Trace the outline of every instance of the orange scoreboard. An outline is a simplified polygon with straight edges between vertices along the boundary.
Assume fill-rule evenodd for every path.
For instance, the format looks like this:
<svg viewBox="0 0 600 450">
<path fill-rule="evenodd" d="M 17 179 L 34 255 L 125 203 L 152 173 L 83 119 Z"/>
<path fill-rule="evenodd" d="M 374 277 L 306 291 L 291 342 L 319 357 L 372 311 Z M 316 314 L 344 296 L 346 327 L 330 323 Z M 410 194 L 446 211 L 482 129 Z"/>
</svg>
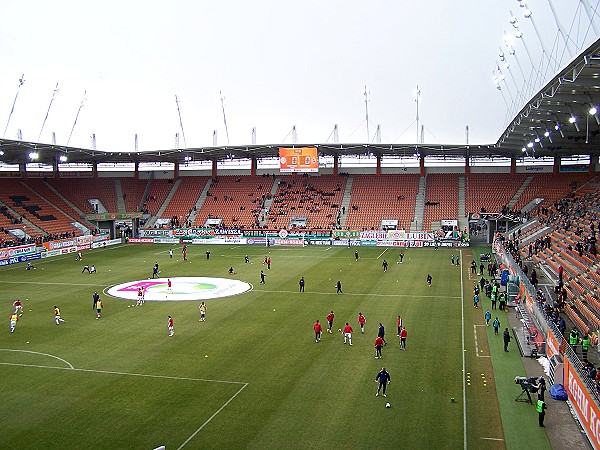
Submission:
<svg viewBox="0 0 600 450">
<path fill-rule="evenodd" d="M 318 172 L 318 155 L 316 147 L 302 147 L 298 148 L 279 148 L 280 172 L 284 173 L 299 172 Z"/>
</svg>

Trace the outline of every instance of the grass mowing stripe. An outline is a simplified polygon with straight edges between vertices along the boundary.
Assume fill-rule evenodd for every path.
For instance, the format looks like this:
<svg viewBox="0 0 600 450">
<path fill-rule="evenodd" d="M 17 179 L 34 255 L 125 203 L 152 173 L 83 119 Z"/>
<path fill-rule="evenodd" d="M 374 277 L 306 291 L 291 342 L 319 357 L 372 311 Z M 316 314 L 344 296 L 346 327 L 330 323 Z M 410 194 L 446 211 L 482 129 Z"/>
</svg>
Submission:
<svg viewBox="0 0 600 450">
<path fill-rule="evenodd" d="M 188 444 L 203 428 L 211 422 L 213 418 L 217 416 L 232 400 L 234 400 L 241 391 L 246 388 L 248 384 L 246 383 L 228 400 L 210 417 L 177 449 L 180 450 Z"/>
<path fill-rule="evenodd" d="M 402 297 L 417 298 L 440 299 L 459 299 L 462 297 L 456 296 L 445 296 L 423 295 L 401 294 L 375 294 L 370 292 L 368 293 L 344 293 L 343 296 L 358 296 L 362 297 L 366 296 L 381 297 Z M 334 292 L 324 292 L 308 291 L 301 293 L 297 291 L 277 290 L 252 290 L 253 293 L 260 293 L 264 292 L 271 293 L 275 293 L 298 294 L 303 296 L 311 294 L 320 295 L 331 295 L 336 296 L 341 295 Z"/>
</svg>

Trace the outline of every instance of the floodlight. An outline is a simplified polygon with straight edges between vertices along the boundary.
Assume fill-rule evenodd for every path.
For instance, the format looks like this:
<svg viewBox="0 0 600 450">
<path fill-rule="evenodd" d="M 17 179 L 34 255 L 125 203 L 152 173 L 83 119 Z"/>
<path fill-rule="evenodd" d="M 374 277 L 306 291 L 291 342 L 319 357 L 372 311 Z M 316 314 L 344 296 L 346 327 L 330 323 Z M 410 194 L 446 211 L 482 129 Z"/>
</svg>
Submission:
<svg viewBox="0 0 600 450">
<path fill-rule="evenodd" d="M 68 159 L 66 155 L 60 155 L 59 157 L 59 161 L 63 163 L 67 162 L 67 158 Z"/>
<path fill-rule="evenodd" d="M 520 38 L 519 39 L 523 37 L 523 32 L 519 30 L 515 35 L 516 38 Z"/>
<path fill-rule="evenodd" d="M 510 68 L 510 64 L 507 62 L 506 61 L 503 65 L 504 69 L 508 69 Z"/>
<path fill-rule="evenodd" d="M 548 138 L 549 136 L 550 138 L 550 133 L 547 129 L 544 134 L 544 136 Z"/>
<path fill-rule="evenodd" d="M 36 152 L 30 152 L 28 155 L 28 157 L 32 160 L 37 160 L 38 158 L 38 153 Z"/>
<path fill-rule="evenodd" d="M 0 156 L 3 156 L 4 154 L 4 153 L 1 149 L 0 151 Z"/>
<path fill-rule="evenodd" d="M 527 3 L 527 1 L 525 0 L 517 0 L 517 3 L 518 1 L 520 7 L 526 7 Z"/>
<path fill-rule="evenodd" d="M 533 140 L 537 143 L 541 142 L 540 141 L 540 139 L 541 138 L 537 137 Z"/>
<path fill-rule="evenodd" d="M 528 148 L 532 148 L 534 145 L 534 143 L 533 142 L 529 142 L 527 145 Z"/>
<path fill-rule="evenodd" d="M 588 112 L 589 112 L 590 115 L 596 115 L 598 111 L 597 107 L 593 106 L 591 106 Z"/>
<path fill-rule="evenodd" d="M 526 147 L 523 147 L 522 150 L 523 154 L 524 153 L 527 151 Z"/>
<path fill-rule="evenodd" d="M 561 129 L 559 128 L 561 128 L 559 123 L 557 122 L 555 125 L 555 130 L 557 130 L 557 131 Z"/>
<path fill-rule="evenodd" d="M 570 124 L 575 124 L 577 120 L 577 117 L 573 115 L 571 115 L 568 120 Z"/>
<path fill-rule="evenodd" d="M 515 23 L 518 23 L 518 19 L 514 16 L 511 16 L 509 20 L 510 23 L 514 26 Z"/>
<path fill-rule="evenodd" d="M 532 14 L 531 10 L 527 8 L 526 8 L 523 13 L 524 17 L 526 18 L 530 18 Z"/>
</svg>

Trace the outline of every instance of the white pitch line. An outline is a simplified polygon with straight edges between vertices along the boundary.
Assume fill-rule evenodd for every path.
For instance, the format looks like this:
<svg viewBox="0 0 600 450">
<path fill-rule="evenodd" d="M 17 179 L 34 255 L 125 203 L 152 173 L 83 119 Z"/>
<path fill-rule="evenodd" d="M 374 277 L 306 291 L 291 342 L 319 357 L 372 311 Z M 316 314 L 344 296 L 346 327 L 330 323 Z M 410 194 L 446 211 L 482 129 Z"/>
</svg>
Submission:
<svg viewBox="0 0 600 450">
<path fill-rule="evenodd" d="M 244 385 L 244 388 L 248 383 L 243 382 L 224 380 L 206 379 L 186 377 L 179 377 L 162 375 L 148 374 L 134 373 L 114 371 L 87 369 L 68 367 L 61 367 L 37 365 L 30 364 L 14 363 L 0 362 L 0 365 L 39 368 L 43 368 L 59 370 L 64 370 L 76 372 L 83 372 L 105 374 L 115 375 L 132 376 L 145 378 L 166 379 L 180 381 L 188 381 L 209 382 L 227 384 L 233 384 Z"/>
<path fill-rule="evenodd" d="M 461 287 L 461 328 L 462 350 L 461 352 L 462 356 L 462 376 L 463 398 L 463 432 L 464 450 L 467 450 L 467 421 L 466 398 L 466 378 L 465 335 L 464 305 L 464 293 L 463 270 L 463 266 L 461 265 L 460 275 Z M 461 248 L 460 253 L 460 260 L 464 261 Z"/>
<path fill-rule="evenodd" d="M 328 247 L 328 248 L 323 251 L 326 252 L 332 249 L 334 247 Z"/>
<path fill-rule="evenodd" d="M 69 366 L 70 370 L 75 368 L 67 361 L 59 357 L 49 354 L 38 352 L 25 350 L 13 349 L 0 349 L 0 351 L 15 352 L 23 353 L 27 353 L 41 355 L 56 359 L 64 363 Z"/>
<path fill-rule="evenodd" d="M 479 439 L 483 440 L 498 441 L 504 441 L 504 439 L 500 438 L 483 437 Z"/>
<path fill-rule="evenodd" d="M 388 247 L 384 248 L 386 249 L 376 258 L 379 259 L 388 249 Z"/>
<path fill-rule="evenodd" d="M 218 415 L 229 403 L 234 400 L 241 391 L 246 388 L 248 384 L 246 383 L 226 402 L 209 418 L 184 442 L 181 446 L 179 446 L 177 450 L 180 450 L 190 442 L 204 427 L 210 423 L 212 419 Z"/>
<path fill-rule="evenodd" d="M 389 297 L 399 297 L 422 298 L 430 298 L 453 299 L 460 299 L 460 296 L 448 296 L 446 295 L 442 296 L 424 295 L 402 294 L 385 294 L 363 293 L 345 293 L 342 295 L 349 296 L 360 296 Z M 257 293 L 267 292 L 271 293 L 275 293 L 296 294 L 304 296 L 309 294 L 320 295 L 340 295 L 333 292 L 325 292 L 307 291 L 304 293 L 300 293 L 297 291 L 275 290 L 260 290 L 252 290 L 252 292 Z"/>
<path fill-rule="evenodd" d="M 481 355 L 478 353 L 480 353 L 478 344 L 477 331 L 477 327 L 482 327 L 485 325 L 480 325 L 474 324 L 474 334 L 475 344 L 476 356 L 479 357 L 485 357 L 489 358 L 492 356 L 486 355 Z"/>
</svg>

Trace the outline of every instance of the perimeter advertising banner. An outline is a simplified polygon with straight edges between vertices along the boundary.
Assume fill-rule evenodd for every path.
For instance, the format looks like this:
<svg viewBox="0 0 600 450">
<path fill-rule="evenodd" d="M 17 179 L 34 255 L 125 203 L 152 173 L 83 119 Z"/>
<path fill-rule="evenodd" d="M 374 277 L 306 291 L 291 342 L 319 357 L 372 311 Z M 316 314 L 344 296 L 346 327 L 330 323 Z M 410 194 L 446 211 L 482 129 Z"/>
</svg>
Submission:
<svg viewBox="0 0 600 450">
<path fill-rule="evenodd" d="M 36 248 L 34 244 L 30 244 L 26 245 L 18 246 L 0 249 L 0 260 L 5 260 L 14 257 L 16 257 L 32 253 L 34 253 Z"/>
<path fill-rule="evenodd" d="M 574 410 L 587 434 L 594 448 L 600 448 L 600 409 L 588 391 L 588 390 L 569 359 L 565 359 L 564 372 L 565 387 Z"/>
<path fill-rule="evenodd" d="M 318 157 L 317 148 L 315 147 L 285 148 L 279 147 L 280 172 L 285 173 L 299 172 L 302 173 L 314 173 L 318 172 Z"/>
</svg>

